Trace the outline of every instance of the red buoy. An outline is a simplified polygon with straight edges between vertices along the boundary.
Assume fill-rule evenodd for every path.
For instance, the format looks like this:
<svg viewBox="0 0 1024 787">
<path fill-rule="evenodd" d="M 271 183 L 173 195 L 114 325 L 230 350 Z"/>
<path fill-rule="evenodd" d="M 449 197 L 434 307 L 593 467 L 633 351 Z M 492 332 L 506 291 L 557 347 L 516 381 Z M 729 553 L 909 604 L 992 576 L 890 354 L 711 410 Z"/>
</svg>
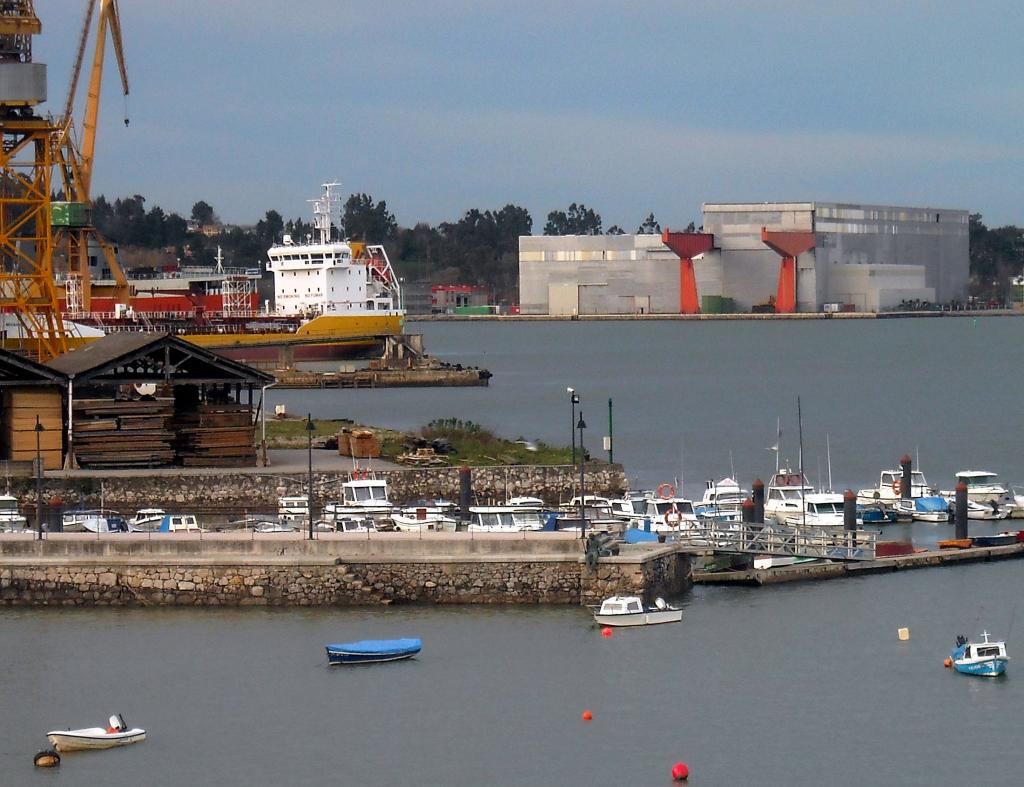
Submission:
<svg viewBox="0 0 1024 787">
<path fill-rule="evenodd" d="M 950 657 L 946 657 L 943 663 L 945 668 L 951 668 L 953 663 L 951 658 Z"/>
<path fill-rule="evenodd" d="M 601 631 L 601 635 L 606 638 L 612 637 L 613 633 L 611 627 L 604 627 Z"/>
<path fill-rule="evenodd" d="M 689 774 L 688 766 L 684 763 L 678 762 L 673 765 L 671 770 L 671 774 L 674 781 L 682 781 L 687 779 Z"/>
<path fill-rule="evenodd" d="M 587 721 L 592 721 L 593 716 L 590 710 L 584 710 L 582 714 L 582 720 Z"/>
</svg>

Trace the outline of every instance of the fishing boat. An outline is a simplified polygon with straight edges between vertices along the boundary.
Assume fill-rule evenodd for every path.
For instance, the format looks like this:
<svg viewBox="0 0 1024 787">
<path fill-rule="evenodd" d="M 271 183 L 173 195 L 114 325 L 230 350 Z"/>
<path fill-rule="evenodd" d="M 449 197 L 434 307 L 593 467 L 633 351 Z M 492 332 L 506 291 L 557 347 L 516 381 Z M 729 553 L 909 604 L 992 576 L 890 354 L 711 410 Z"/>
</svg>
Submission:
<svg viewBox="0 0 1024 787">
<path fill-rule="evenodd" d="M 669 605 L 661 598 L 656 599 L 653 606 L 644 605 L 642 599 L 636 596 L 614 596 L 604 600 L 600 606 L 590 606 L 596 622 L 603 626 L 636 626 L 680 622 L 683 609 Z"/>
<path fill-rule="evenodd" d="M 47 733 L 47 738 L 57 751 L 62 753 L 71 751 L 104 749 L 123 746 L 142 741 L 147 737 L 145 730 L 138 728 L 128 728 L 121 714 L 110 716 L 108 728 L 97 727 L 72 730 L 55 730 Z"/>
<path fill-rule="evenodd" d="M 1018 534 L 1015 532 L 1009 532 L 1005 531 L 997 534 L 985 536 L 977 536 L 973 537 L 973 546 L 980 547 L 985 547 L 1006 546 L 1018 543 Z"/>
<path fill-rule="evenodd" d="M 374 478 L 364 471 L 355 471 L 349 480 L 341 483 L 341 500 L 327 503 L 324 507 L 323 515 L 328 521 L 340 517 L 371 518 L 377 520 L 389 518 L 395 508 L 388 498 L 387 480 Z"/>
<path fill-rule="evenodd" d="M 995 677 L 1004 674 L 1010 658 L 1007 654 L 1005 642 L 1001 641 L 990 641 L 988 631 L 982 633 L 983 641 L 975 643 L 968 642 L 963 635 L 957 636 L 954 650 L 947 662 L 958 672 L 971 675 L 987 677 Z"/>
<path fill-rule="evenodd" d="M 225 268 L 220 258 L 214 268 L 172 266 L 169 270 L 147 272 L 127 281 L 132 292 L 126 303 L 111 296 L 117 284 L 103 270 L 103 255 L 95 255 L 96 262 L 90 265 L 91 294 L 89 312 L 84 310 L 80 279 L 67 276 L 57 281 L 65 317 L 102 336 L 103 332 L 164 331 L 238 360 L 275 360 L 286 346 L 298 362 L 379 355 L 388 337 L 402 334 L 404 322 L 401 287 L 383 246 L 339 240 L 335 228 L 339 204 L 338 183 L 327 183 L 320 198 L 313 201 L 313 236 L 301 240 L 287 234 L 267 251 L 266 269 L 274 277 L 274 306 L 260 309 L 256 284 L 262 275 L 259 267 Z M 95 338 L 90 334 L 80 340 L 81 344 Z"/>
<path fill-rule="evenodd" d="M 419 638 L 405 638 L 392 640 L 365 640 L 349 643 L 327 644 L 326 648 L 329 664 L 334 665 L 343 665 L 388 662 L 412 658 L 420 652 L 422 644 Z"/>
</svg>

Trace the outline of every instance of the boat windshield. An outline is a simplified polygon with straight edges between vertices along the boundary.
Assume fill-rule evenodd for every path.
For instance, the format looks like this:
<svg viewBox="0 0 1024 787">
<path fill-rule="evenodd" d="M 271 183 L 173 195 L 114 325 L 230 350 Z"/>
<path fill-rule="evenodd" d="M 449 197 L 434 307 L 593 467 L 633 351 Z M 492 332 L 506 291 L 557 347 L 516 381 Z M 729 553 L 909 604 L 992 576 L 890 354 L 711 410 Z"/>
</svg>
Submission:
<svg viewBox="0 0 1024 787">
<path fill-rule="evenodd" d="M 994 486 L 997 482 L 997 476 L 993 474 L 991 475 L 964 476 L 960 477 L 968 487 Z"/>
<path fill-rule="evenodd" d="M 813 513 L 820 514 L 843 514 L 843 503 L 818 503 L 816 504 L 810 504 L 809 508 Z"/>
<path fill-rule="evenodd" d="M 658 516 L 663 516 L 674 509 L 681 514 L 694 514 L 692 503 L 687 500 L 685 501 L 671 501 L 661 502 L 656 504 L 656 508 Z"/>
<path fill-rule="evenodd" d="M 348 490 L 351 494 L 348 498 L 357 502 L 386 501 L 386 488 L 382 485 L 376 485 L 374 486 L 363 486 L 353 487 Z"/>
<path fill-rule="evenodd" d="M 1000 648 L 997 646 L 978 646 L 976 649 L 976 654 L 978 658 L 995 657 L 1000 656 Z"/>
<path fill-rule="evenodd" d="M 516 525 L 515 517 L 512 512 L 483 512 L 478 514 L 479 520 L 479 524 L 483 526 L 494 527 L 500 526 L 511 527 Z"/>
<path fill-rule="evenodd" d="M 0 499 L 0 512 L 17 512 L 18 509 L 17 504 L 17 500 L 13 499 Z"/>
</svg>

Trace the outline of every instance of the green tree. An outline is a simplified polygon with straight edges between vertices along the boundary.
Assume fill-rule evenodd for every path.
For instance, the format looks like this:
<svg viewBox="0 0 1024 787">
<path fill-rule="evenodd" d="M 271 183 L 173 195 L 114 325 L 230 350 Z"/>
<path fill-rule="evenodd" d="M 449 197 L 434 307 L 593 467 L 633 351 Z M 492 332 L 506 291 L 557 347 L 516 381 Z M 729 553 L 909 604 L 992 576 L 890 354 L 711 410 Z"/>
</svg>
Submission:
<svg viewBox="0 0 1024 787">
<path fill-rule="evenodd" d="M 599 214 L 582 204 L 572 203 L 567 211 L 553 211 L 548 214 L 543 235 L 597 235 L 602 233 L 602 220 Z"/>
<path fill-rule="evenodd" d="M 606 232 L 606 234 L 611 235 L 620 235 L 625 234 L 624 230 L 620 226 L 616 224 L 609 228 Z"/>
<path fill-rule="evenodd" d="M 393 214 L 388 211 L 385 200 L 375 203 L 371 196 L 366 194 L 352 194 L 345 203 L 342 224 L 342 229 L 346 237 L 370 243 L 383 243 L 394 239 L 397 232 L 397 222 Z"/>
<path fill-rule="evenodd" d="M 284 221 L 280 213 L 275 210 L 268 210 L 264 218 L 259 221 L 256 226 L 255 233 L 257 239 L 262 247 L 268 248 L 274 244 L 283 232 L 284 228 Z"/>
<path fill-rule="evenodd" d="M 645 218 L 638 228 L 636 234 L 655 234 L 660 235 L 662 230 L 660 223 L 655 218 L 653 211 Z"/>
<path fill-rule="evenodd" d="M 217 218 L 213 208 L 207 202 L 200 200 L 192 205 L 191 217 L 195 222 L 201 226 L 217 223 Z"/>
</svg>

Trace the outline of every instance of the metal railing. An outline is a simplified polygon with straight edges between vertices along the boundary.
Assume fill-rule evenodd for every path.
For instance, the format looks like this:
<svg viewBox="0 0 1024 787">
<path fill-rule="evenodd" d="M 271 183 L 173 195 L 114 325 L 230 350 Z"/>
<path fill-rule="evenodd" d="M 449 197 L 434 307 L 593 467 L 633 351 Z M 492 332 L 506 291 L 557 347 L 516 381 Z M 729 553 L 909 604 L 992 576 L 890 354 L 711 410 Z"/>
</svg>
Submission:
<svg viewBox="0 0 1024 787">
<path fill-rule="evenodd" d="M 763 526 L 745 523 L 703 522 L 675 533 L 675 540 L 684 546 L 730 553 L 816 558 L 836 560 L 874 560 L 877 532 L 862 530 L 849 531 L 841 529 L 792 526 Z"/>
</svg>

